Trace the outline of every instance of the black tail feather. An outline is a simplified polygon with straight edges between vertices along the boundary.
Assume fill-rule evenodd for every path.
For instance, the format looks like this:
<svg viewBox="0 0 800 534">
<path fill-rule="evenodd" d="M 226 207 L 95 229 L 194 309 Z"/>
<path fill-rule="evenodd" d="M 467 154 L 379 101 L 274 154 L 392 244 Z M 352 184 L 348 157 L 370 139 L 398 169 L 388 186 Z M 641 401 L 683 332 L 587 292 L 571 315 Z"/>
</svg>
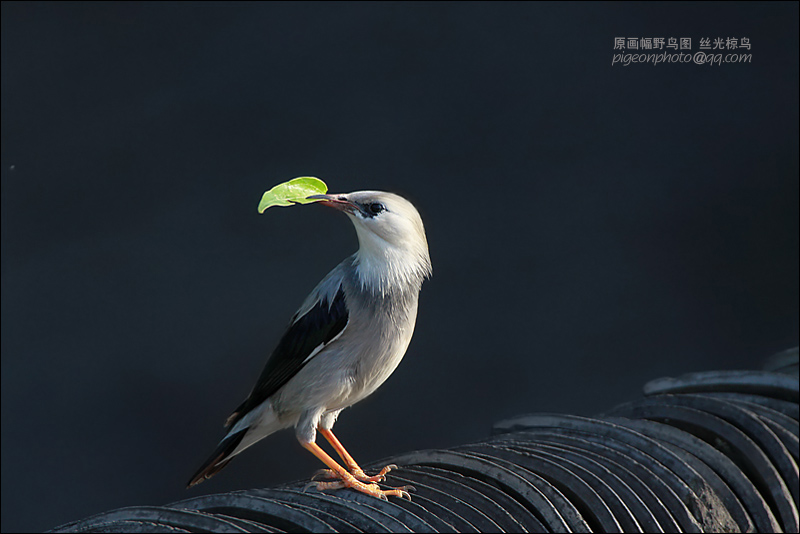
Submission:
<svg viewBox="0 0 800 534">
<path fill-rule="evenodd" d="M 232 458 L 230 456 L 242 440 L 248 430 L 245 428 L 235 434 L 228 436 L 221 441 L 217 448 L 208 459 L 189 481 L 187 488 L 191 487 L 198 484 L 211 477 L 225 467 Z"/>
</svg>

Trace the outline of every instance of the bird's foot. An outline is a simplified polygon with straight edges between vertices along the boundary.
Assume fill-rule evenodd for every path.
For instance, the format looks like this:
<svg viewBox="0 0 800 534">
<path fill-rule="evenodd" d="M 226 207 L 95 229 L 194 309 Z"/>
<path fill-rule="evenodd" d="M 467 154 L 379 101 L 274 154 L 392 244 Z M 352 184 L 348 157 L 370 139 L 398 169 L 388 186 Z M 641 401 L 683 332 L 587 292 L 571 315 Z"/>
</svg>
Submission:
<svg viewBox="0 0 800 534">
<path fill-rule="evenodd" d="M 347 477 L 334 482 L 310 482 L 304 489 L 304 491 L 315 484 L 318 491 L 329 491 L 350 488 L 365 494 L 387 501 L 389 496 L 399 497 L 411 500 L 410 492 L 416 489 L 412 486 L 405 486 L 386 490 L 382 490 L 377 483 L 367 483 L 357 480 L 353 475 Z"/>
<path fill-rule="evenodd" d="M 386 477 L 385 475 L 391 471 L 398 469 L 398 466 L 394 464 L 390 464 L 381 469 L 375 476 L 368 476 L 361 468 L 357 466 L 351 469 L 351 475 L 357 480 L 366 483 L 376 483 L 385 481 Z M 311 480 L 316 481 L 322 479 L 335 479 L 340 478 L 337 473 L 330 469 L 320 469 L 312 476 Z"/>
</svg>

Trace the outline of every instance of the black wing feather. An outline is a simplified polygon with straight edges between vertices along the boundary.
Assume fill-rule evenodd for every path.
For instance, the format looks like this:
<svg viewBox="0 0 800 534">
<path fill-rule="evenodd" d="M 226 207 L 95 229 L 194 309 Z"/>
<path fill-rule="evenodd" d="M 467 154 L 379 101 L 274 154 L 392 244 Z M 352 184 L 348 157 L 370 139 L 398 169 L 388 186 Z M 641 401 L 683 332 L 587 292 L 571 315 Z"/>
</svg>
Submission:
<svg viewBox="0 0 800 534">
<path fill-rule="evenodd" d="M 307 363 L 306 359 L 320 344 L 327 344 L 341 332 L 347 324 L 349 316 L 347 309 L 343 290 L 340 286 L 331 304 L 327 298 L 323 298 L 304 315 L 296 319 L 284 334 L 266 364 L 251 394 L 235 411 L 228 419 L 226 426 L 232 426 L 247 413 L 271 396 L 291 379 Z"/>
</svg>

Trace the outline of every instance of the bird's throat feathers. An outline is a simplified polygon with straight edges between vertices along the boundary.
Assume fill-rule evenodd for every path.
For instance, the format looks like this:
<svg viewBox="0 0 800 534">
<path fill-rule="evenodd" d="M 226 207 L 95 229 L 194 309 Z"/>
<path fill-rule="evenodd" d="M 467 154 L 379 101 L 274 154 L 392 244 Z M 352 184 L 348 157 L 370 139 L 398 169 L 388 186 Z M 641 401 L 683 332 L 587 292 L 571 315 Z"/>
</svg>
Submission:
<svg viewBox="0 0 800 534">
<path fill-rule="evenodd" d="M 354 256 L 353 263 L 360 283 L 363 288 L 378 294 L 385 295 L 391 293 L 411 291 L 418 291 L 424 279 L 432 276 L 432 268 L 427 247 L 427 243 L 423 240 L 410 241 L 402 246 L 396 246 L 392 245 L 373 233 L 357 227 L 360 247 L 358 251 Z"/>
</svg>

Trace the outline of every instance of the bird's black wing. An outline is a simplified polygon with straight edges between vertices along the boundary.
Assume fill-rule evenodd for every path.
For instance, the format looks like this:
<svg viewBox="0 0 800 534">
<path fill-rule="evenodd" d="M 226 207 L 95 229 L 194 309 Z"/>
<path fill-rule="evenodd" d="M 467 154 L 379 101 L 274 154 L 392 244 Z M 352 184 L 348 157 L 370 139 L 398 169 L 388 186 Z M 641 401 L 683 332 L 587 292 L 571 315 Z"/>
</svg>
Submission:
<svg viewBox="0 0 800 534">
<path fill-rule="evenodd" d="M 252 409 L 271 396 L 291 379 L 311 358 L 316 353 L 341 334 L 347 325 L 349 316 L 342 287 L 340 285 L 331 303 L 327 296 L 323 296 L 315 305 L 302 316 L 295 318 L 283 336 L 267 362 L 251 394 L 234 412 L 226 422 L 226 427 L 233 425 Z"/>
</svg>

